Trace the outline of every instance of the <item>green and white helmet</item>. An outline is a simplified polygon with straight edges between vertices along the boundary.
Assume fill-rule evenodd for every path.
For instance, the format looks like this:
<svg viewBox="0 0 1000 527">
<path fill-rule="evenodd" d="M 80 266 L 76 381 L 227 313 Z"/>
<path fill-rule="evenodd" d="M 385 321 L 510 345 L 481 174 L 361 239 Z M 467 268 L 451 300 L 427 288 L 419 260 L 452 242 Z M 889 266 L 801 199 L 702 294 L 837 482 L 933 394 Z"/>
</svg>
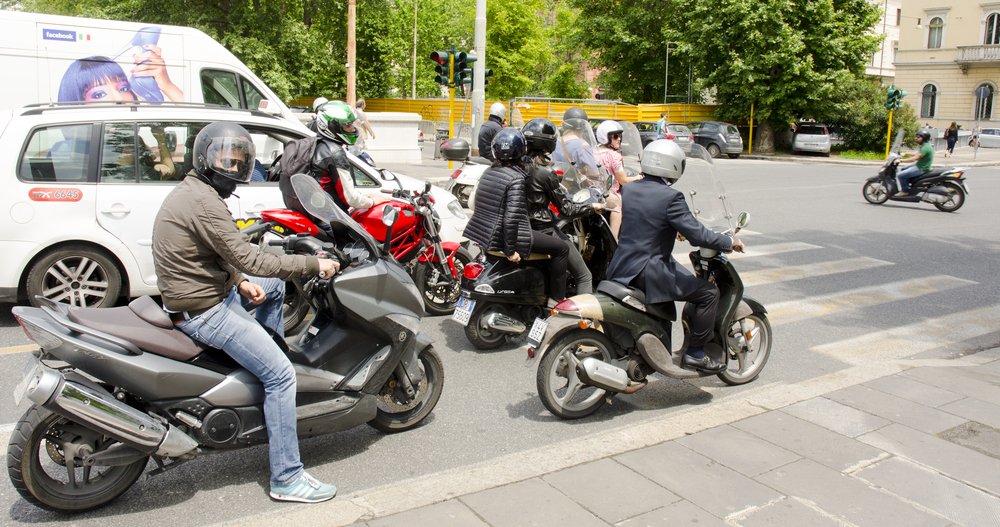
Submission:
<svg viewBox="0 0 1000 527">
<path fill-rule="evenodd" d="M 341 101 L 332 101 L 323 105 L 316 114 L 316 127 L 319 134 L 338 143 L 352 145 L 357 141 L 358 135 L 355 125 L 356 116 L 352 109 L 345 103 Z"/>
</svg>

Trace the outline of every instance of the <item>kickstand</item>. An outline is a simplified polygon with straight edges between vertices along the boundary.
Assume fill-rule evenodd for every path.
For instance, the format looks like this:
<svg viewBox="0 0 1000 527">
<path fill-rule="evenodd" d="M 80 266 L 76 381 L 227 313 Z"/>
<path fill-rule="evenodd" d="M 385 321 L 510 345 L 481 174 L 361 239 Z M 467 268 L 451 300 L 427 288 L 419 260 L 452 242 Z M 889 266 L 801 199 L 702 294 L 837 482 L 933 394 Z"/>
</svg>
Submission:
<svg viewBox="0 0 1000 527">
<path fill-rule="evenodd" d="M 158 456 L 153 456 L 153 461 L 157 464 L 157 468 L 150 471 L 145 474 L 144 480 L 157 476 L 175 468 L 178 466 L 183 464 L 193 458 L 175 460 L 168 463 L 164 463 L 163 458 Z"/>
</svg>

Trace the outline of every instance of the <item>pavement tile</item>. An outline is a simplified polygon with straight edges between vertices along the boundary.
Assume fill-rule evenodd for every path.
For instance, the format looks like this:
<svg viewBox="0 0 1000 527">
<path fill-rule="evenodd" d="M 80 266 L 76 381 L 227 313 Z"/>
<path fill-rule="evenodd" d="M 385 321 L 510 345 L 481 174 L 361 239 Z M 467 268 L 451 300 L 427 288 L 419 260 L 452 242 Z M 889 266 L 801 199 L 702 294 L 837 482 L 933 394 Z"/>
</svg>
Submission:
<svg viewBox="0 0 1000 527">
<path fill-rule="evenodd" d="M 889 424 L 890 421 L 822 397 L 816 397 L 789 406 L 782 409 L 786 413 L 813 423 L 845 436 L 853 438 L 872 431 Z"/>
<path fill-rule="evenodd" d="M 889 394 L 919 403 L 926 406 L 937 408 L 944 404 L 958 400 L 965 396 L 951 391 L 939 388 L 906 376 L 898 375 L 892 375 L 864 383 L 864 385 Z"/>
<path fill-rule="evenodd" d="M 755 506 L 761 506 L 782 496 L 778 493 L 750 479 L 735 471 L 697 453 L 676 442 L 667 442 L 616 456 L 616 460 L 719 518 Z"/>
<path fill-rule="evenodd" d="M 528 527 L 532 526 L 545 527 L 606 527 L 608 524 L 598 518 L 554 488 L 537 478 L 528 480 L 460 497 L 459 499 L 492 527 Z"/>
<path fill-rule="evenodd" d="M 1000 459 L 1000 430 L 973 421 L 969 421 L 939 434 L 938 437 L 959 445 L 967 447 L 994 458 Z"/>
<path fill-rule="evenodd" d="M 882 452 L 844 436 L 780 411 L 773 411 L 735 422 L 732 426 L 755 435 L 802 456 L 819 462 L 838 471 L 845 470 L 856 465 L 860 462 L 877 458 Z"/>
<path fill-rule="evenodd" d="M 728 527 L 725 522 L 692 504 L 686 501 L 681 501 L 666 506 L 621 523 L 616 527 L 672 527 L 680 525 L 687 525 L 701 527 Z"/>
<path fill-rule="evenodd" d="M 605 458 L 592 463 L 588 463 L 546 475 L 542 479 L 576 502 L 582 504 L 591 512 L 609 523 L 616 523 L 648 512 L 681 499 L 671 492 L 612 459 Z"/>
<path fill-rule="evenodd" d="M 864 482 L 834 470 L 808 459 L 803 459 L 760 476 L 755 479 L 793 497 L 799 498 L 816 504 L 821 509 L 859 526 L 899 526 L 914 527 L 951 525 L 950 521 L 916 508 L 891 495 L 873 488 Z"/>
<path fill-rule="evenodd" d="M 975 398 L 966 398 L 940 407 L 941 410 L 990 426 L 994 428 L 1000 429 L 1000 405 L 995 404 Z"/>
<path fill-rule="evenodd" d="M 861 385 L 856 385 L 827 394 L 826 397 L 838 402 L 892 421 L 903 424 L 911 428 L 934 434 L 961 424 L 967 420 L 916 402 L 898 397 Z"/>
<path fill-rule="evenodd" d="M 1000 495 L 1000 461 L 980 453 L 933 436 L 898 424 L 893 424 L 879 430 L 859 437 L 858 440 L 886 451 L 935 469 L 957 480 L 973 484 L 994 494 Z"/>
<path fill-rule="evenodd" d="M 727 425 L 723 425 L 678 439 L 677 442 L 725 466 L 748 476 L 752 477 L 799 459 L 800 456 L 753 435 Z"/>
<path fill-rule="evenodd" d="M 935 472 L 916 465 L 909 461 L 894 457 L 868 467 L 855 473 L 855 477 L 862 479 L 931 510 L 961 525 L 1000 525 L 1000 498 L 990 495 Z"/>
<path fill-rule="evenodd" d="M 735 524 L 744 527 L 804 526 L 815 527 L 841 527 L 841 523 L 831 518 L 829 514 L 824 514 L 796 499 L 785 499 L 773 504 L 768 505 L 752 512 L 742 518 L 735 520 Z"/>
<path fill-rule="evenodd" d="M 368 527 L 395 527 L 401 525 L 447 527 L 488 527 L 490 526 L 477 517 L 475 513 L 457 499 L 450 500 L 366 522 Z"/>
<path fill-rule="evenodd" d="M 937 367 L 933 368 L 923 367 L 905 371 L 900 374 L 967 396 L 990 402 L 1000 401 L 1000 375 L 982 368 L 962 367 Z M 982 370 L 974 373 L 970 371 L 975 369 Z M 983 378 L 990 378 L 990 381 L 984 381 Z"/>
</svg>

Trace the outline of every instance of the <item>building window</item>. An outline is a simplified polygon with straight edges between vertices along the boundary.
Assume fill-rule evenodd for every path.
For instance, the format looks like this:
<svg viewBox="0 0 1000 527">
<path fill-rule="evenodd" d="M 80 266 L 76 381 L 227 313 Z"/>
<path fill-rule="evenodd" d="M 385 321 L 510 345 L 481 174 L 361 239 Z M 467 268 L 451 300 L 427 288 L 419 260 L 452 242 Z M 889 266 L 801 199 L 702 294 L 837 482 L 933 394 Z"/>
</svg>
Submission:
<svg viewBox="0 0 1000 527">
<path fill-rule="evenodd" d="M 940 17 L 935 17 L 930 20 L 928 36 L 928 49 L 936 49 L 942 47 L 942 42 L 944 23 L 943 19 Z"/>
<path fill-rule="evenodd" d="M 984 39 L 984 45 L 995 45 L 1000 44 L 1000 13 L 992 13 L 987 17 L 986 24 L 986 29 Z"/>
<path fill-rule="evenodd" d="M 936 107 L 937 87 L 932 84 L 928 84 L 923 87 L 922 93 L 920 117 L 923 118 L 931 118 L 935 117 Z"/>
<path fill-rule="evenodd" d="M 901 20 L 901 9 L 897 7 L 896 12 L 895 26 L 900 26 Z"/>
<path fill-rule="evenodd" d="M 995 88 L 989 84 L 983 83 L 975 90 L 976 102 L 975 115 L 977 119 L 988 120 L 992 118 L 992 109 L 994 101 Z"/>
</svg>

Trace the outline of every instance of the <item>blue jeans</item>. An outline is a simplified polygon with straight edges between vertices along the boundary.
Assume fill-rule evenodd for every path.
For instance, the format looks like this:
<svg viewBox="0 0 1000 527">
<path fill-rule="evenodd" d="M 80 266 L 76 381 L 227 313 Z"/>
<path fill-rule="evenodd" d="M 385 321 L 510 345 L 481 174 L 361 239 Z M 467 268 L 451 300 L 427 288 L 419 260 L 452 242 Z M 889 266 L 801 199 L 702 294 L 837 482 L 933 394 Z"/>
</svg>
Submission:
<svg viewBox="0 0 1000 527">
<path fill-rule="evenodd" d="M 897 174 L 900 184 L 900 191 L 905 192 L 909 192 L 911 180 L 920 176 L 924 173 L 922 170 L 915 165 L 913 165 L 904 169 Z"/>
<path fill-rule="evenodd" d="M 283 484 L 300 476 L 303 470 L 298 448 L 296 406 L 296 379 L 295 372 L 288 358 L 262 326 L 266 326 L 283 336 L 282 308 L 284 293 L 284 281 L 280 279 L 250 277 L 251 281 L 260 285 L 268 293 L 265 301 L 256 307 L 256 320 L 245 310 L 251 303 L 239 295 L 235 287 L 221 303 L 194 317 L 188 317 L 176 327 L 197 341 L 223 351 L 259 379 L 265 391 L 264 412 L 269 441 L 270 480 L 272 484 Z"/>
</svg>

